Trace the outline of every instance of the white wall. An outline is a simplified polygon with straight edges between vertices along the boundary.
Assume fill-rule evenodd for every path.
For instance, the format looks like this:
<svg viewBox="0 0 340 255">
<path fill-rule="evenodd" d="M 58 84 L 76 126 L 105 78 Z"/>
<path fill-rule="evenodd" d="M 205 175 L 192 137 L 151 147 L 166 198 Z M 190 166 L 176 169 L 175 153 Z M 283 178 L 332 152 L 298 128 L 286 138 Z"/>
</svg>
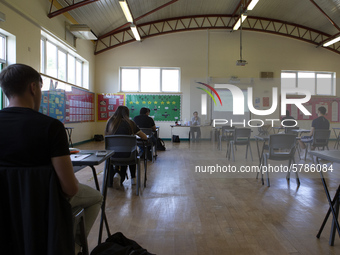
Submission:
<svg viewBox="0 0 340 255">
<path fill-rule="evenodd" d="M 194 110 L 200 110 L 200 104 L 196 94 L 196 81 L 206 82 L 210 80 L 210 84 L 227 82 L 231 76 L 236 76 L 244 80 L 254 79 L 253 87 L 255 96 L 261 97 L 266 96 L 272 98 L 272 87 L 279 87 L 279 81 L 281 70 L 300 70 L 340 72 L 339 55 L 332 52 L 301 41 L 274 35 L 247 31 L 243 31 L 243 59 L 247 60 L 249 64 L 243 67 L 236 65 L 236 60 L 240 59 L 240 36 L 239 31 L 230 33 L 229 31 L 193 31 L 155 37 L 121 46 L 96 56 L 96 92 L 101 93 L 105 92 L 114 93 L 119 91 L 119 66 L 144 66 L 181 67 L 182 115 L 182 120 L 190 119 Z M 170 122 L 156 122 L 161 128 L 161 137 L 170 138 Z M 260 72 L 274 72 L 275 79 L 270 81 L 259 79 Z M 106 123 L 97 123 L 97 133 L 103 132 Z M 269 118 L 280 118 L 279 108 Z M 311 122 L 302 121 L 300 126 L 308 128 Z M 336 93 L 339 97 L 339 88 Z M 244 83 L 245 87 L 250 86 Z M 186 133 L 182 133 L 184 138 Z"/>
</svg>

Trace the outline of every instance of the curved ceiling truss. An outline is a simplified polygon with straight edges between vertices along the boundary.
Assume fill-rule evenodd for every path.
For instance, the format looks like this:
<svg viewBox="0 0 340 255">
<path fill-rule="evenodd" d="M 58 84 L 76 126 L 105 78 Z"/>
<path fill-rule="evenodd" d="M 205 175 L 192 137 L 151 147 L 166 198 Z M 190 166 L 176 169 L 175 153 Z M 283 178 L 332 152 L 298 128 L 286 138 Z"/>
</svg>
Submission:
<svg viewBox="0 0 340 255">
<path fill-rule="evenodd" d="M 205 15 L 203 16 L 195 16 L 181 17 L 140 24 L 136 24 L 142 40 L 150 37 L 178 32 L 209 29 L 228 29 L 232 31 L 232 27 L 237 20 L 237 17 L 230 15 Z M 242 25 L 242 29 L 245 30 L 269 33 L 279 35 L 296 39 L 311 43 L 317 46 L 321 46 L 323 42 L 329 40 L 332 36 L 323 32 L 299 25 L 278 20 L 258 17 L 248 16 Z M 99 54 L 106 51 L 135 41 L 134 37 L 129 27 L 106 34 L 98 39 L 96 42 L 95 55 Z M 340 42 L 327 47 L 325 48 L 336 53 L 340 54 Z"/>
</svg>

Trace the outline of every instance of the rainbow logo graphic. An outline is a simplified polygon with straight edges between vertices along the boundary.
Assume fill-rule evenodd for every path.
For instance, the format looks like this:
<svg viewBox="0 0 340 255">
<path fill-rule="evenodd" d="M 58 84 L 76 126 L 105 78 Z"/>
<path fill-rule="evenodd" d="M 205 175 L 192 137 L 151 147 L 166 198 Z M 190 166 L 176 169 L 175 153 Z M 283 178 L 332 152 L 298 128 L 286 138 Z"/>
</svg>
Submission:
<svg viewBox="0 0 340 255">
<path fill-rule="evenodd" d="M 220 97 L 216 90 L 211 86 L 207 84 L 201 82 L 197 82 L 197 83 L 205 86 L 211 90 L 217 97 L 218 98 L 221 105 L 222 107 L 222 102 Z M 208 90 L 204 88 L 198 87 L 197 88 L 202 90 L 206 92 L 212 99 L 214 101 L 215 105 L 217 104 L 215 99 L 211 92 Z"/>
</svg>

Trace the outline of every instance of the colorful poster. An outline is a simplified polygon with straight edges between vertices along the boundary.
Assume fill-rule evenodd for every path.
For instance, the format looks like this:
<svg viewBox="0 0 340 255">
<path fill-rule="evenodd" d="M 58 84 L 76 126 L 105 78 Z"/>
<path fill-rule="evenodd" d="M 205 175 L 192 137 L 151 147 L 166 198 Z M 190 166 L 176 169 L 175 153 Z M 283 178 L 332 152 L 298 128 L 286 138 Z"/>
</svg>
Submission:
<svg viewBox="0 0 340 255">
<path fill-rule="evenodd" d="M 155 121 L 176 121 L 181 119 L 181 95 L 153 94 L 126 94 L 126 105 L 130 110 L 130 117 L 133 118 L 138 115 L 142 107 L 146 107 L 150 109 L 150 116 L 154 118 Z"/>
<path fill-rule="evenodd" d="M 97 113 L 98 119 L 98 121 L 106 120 L 110 118 L 114 113 L 118 107 L 118 106 L 125 105 L 125 94 L 119 93 L 103 93 L 101 94 L 97 94 L 97 100 L 98 104 L 97 108 L 98 114 Z"/>
<path fill-rule="evenodd" d="M 72 87 L 71 91 L 66 91 L 66 105 L 65 110 L 66 122 L 90 122 L 95 120 L 95 97 L 94 99 L 95 94 L 75 87 Z"/>
</svg>

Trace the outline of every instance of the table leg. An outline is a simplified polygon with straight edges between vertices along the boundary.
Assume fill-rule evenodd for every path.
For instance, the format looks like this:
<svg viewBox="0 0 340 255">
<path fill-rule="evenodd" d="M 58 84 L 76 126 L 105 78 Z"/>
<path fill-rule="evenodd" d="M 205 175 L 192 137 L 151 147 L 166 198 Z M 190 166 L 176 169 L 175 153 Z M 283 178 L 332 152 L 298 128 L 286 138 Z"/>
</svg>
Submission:
<svg viewBox="0 0 340 255">
<path fill-rule="evenodd" d="M 336 231 L 336 222 L 338 222 L 339 208 L 339 193 L 337 190 L 336 194 L 337 193 L 332 202 L 335 200 L 334 206 L 333 209 L 335 206 L 335 217 L 333 217 L 331 231 L 330 238 L 329 242 L 330 246 L 334 246 L 334 242 Z M 340 233 L 339 231 L 339 235 L 340 237 Z M 338 189 L 339 191 L 339 188 Z"/>
<path fill-rule="evenodd" d="M 337 229 L 339 235 L 340 237 L 340 227 L 337 218 L 338 218 L 339 208 L 339 194 L 340 185 L 333 200 L 331 198 L 328 189 L 327 184 L 323 175 L 322 171 L 320 171 L 321 177 L 322 182 L 323 184 L 327 199 L 329 203 L 330 208 L 329 209 L 332 213 L 333 216 L 332 229 L 329 242 L 329 243 L 332 247 L 334 244 L 335 229 Z M 329 214 L 327 213 L 326 217 L 323 223 L 317 236 L 317 237 L 320 236 L 322 230 L 324 226 L 325 220 L 327 221 Z M 318 157 L 317 159 L 317 163 L 320 164 L 319 161 Z"/>
<path fill-rule="evenodd" d="M 98 244 L 100 244 L 101 243 L 103 227 L 103 223 L 105 222 L 106 229 L 107 231 L 107 235 L 109 236 L 111 235 L 107 221 L 105 210 L 106 204 L 107 191 L 109 171 L 110 163 L 110 159 L 107 159 L 105 163 L 104 171 L 103 176 L 102 190 L 103 200 L 101 208 L 101 216 L 99 230 L 98 240 Z"/>
</svg>

